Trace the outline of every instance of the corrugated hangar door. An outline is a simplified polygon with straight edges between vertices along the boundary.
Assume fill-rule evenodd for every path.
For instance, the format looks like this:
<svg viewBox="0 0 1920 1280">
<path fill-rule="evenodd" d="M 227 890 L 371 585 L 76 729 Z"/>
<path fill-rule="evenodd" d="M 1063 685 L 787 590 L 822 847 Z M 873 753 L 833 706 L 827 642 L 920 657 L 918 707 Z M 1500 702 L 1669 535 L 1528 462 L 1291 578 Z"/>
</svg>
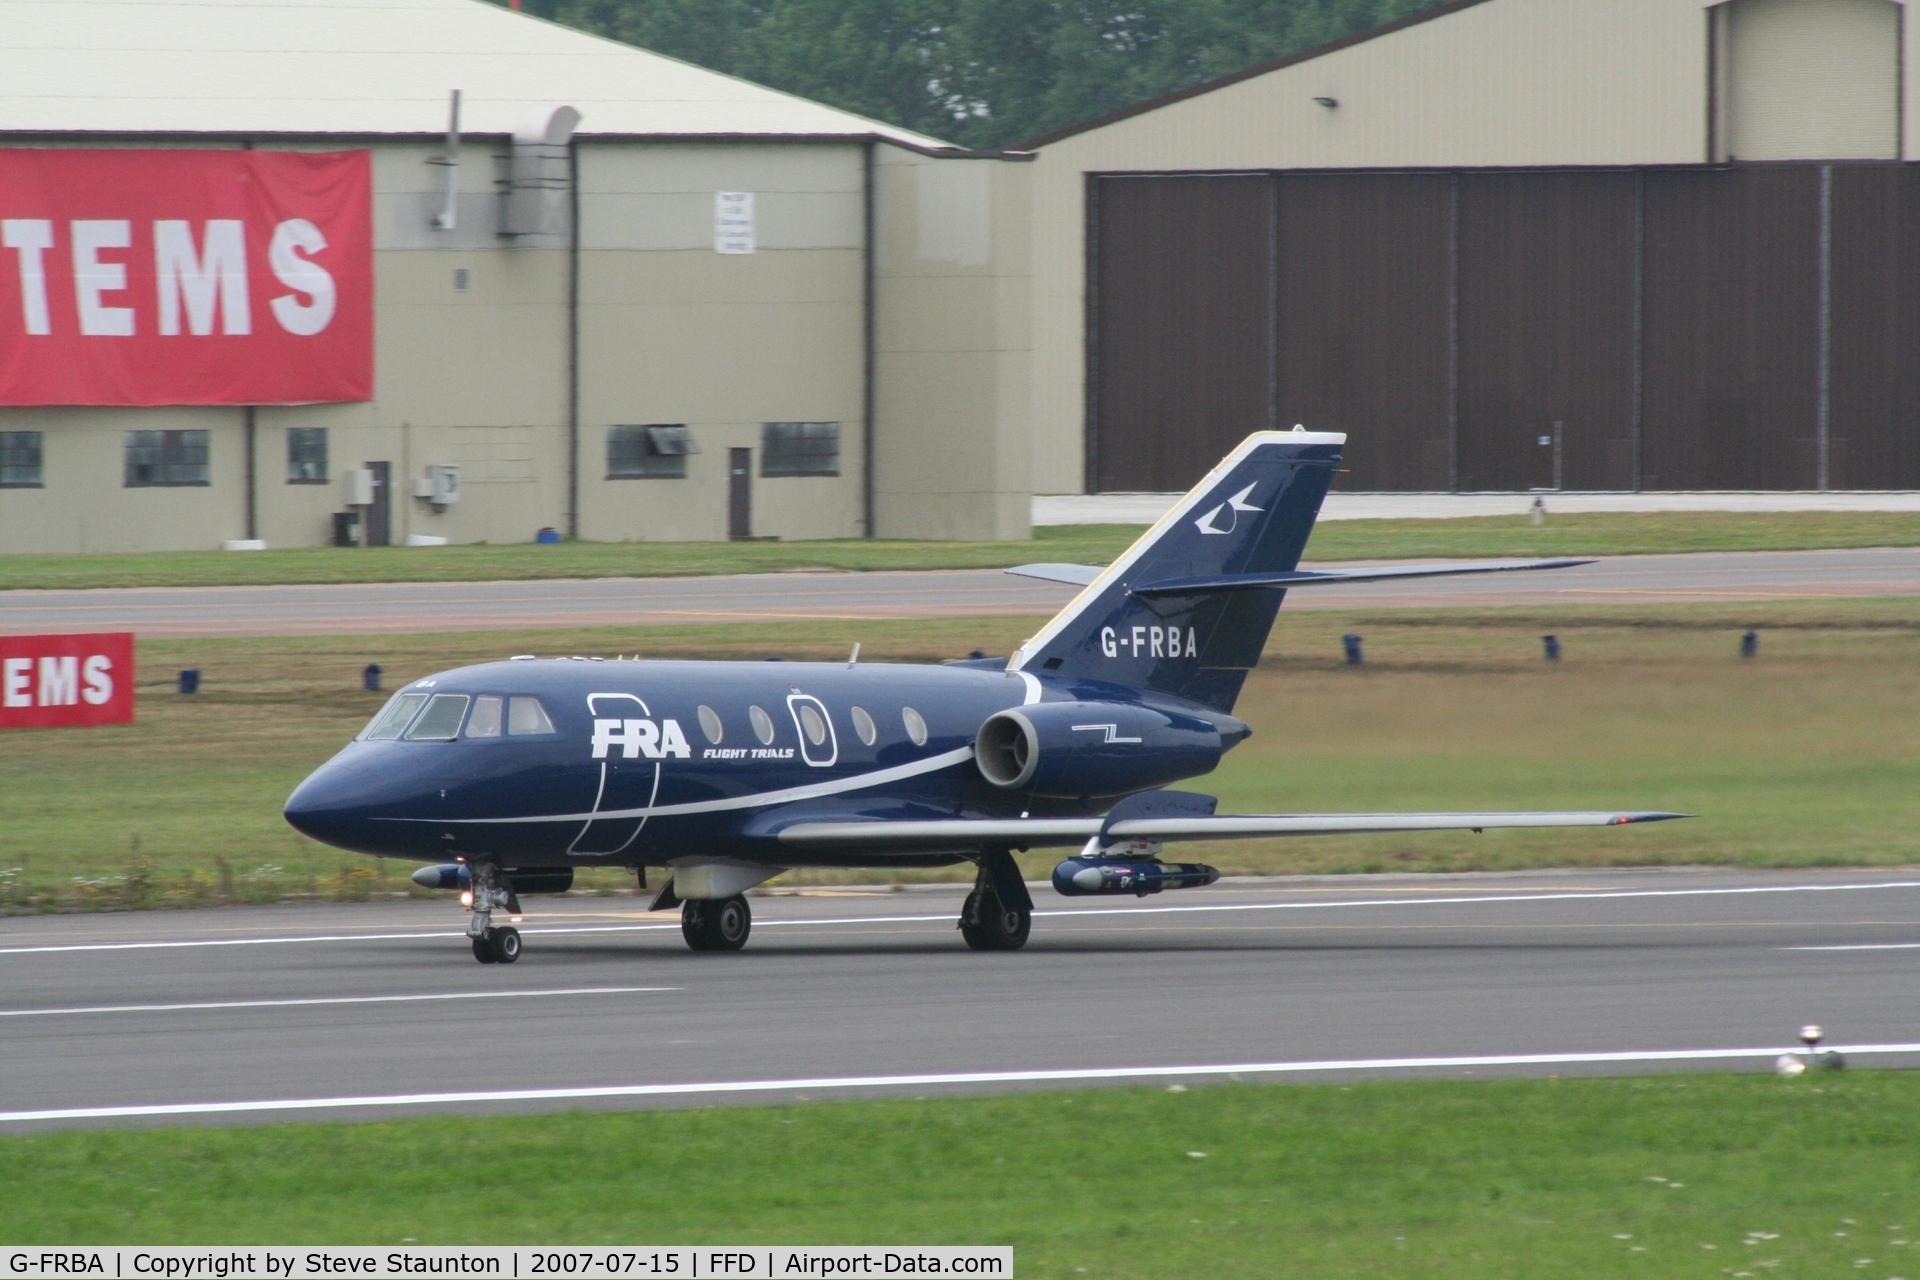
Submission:
<svg viewBox="0 0 1920 1280">
<path fill-rule="evenodd" d="M 1634 328 L 1637 177 L 1629 172 L 1462 174 L 1459 189 L 1459 338 L 1457 488 L 1462 491 L 1625 490 L 1635 486 Z"/>
<path fill-rule="evenodd" d="M 1335 484 L 1350 490 L 1445 490 L 1450 484 L 1449 260 L 1451 178 L 1427 174 L 1096 176 L 1090 188 L 1087 480 L 1089 491 L 1184 490 L 1251 430 L 1295 425 L 1350 433 L 1346 463 Z"/>
<path fill-rule="evenodd" d="M 1451 178 L 1427 174 L 1318 174 L 1283 176 L 1279 185 L 1276 371 L 1278 423 L 1349 433 L 1337 489 L 1444 491 L 1450 483 L 1449 268 Z"/>
<path fill-rule="evenodd" d="M 1814 489 L 1818 481 L 1819 293 L 1819 170 L 1801 167 L 1646 172 L 1645 177 L 1644 383 L 1641 484 L 1648 490 Z"/>
<path fill-rule="evenodd" d="M 1186 490 L 1244 436 L 1271 425 L 1272 178 L 1264 175 L 1102 177 L 1091 179 L 1089 266 L 1089 415 L 1087 481 L 1089 492 Z"/>
<path fill-rule="evenodd" d="M 1920 169 L 1909 165 L 1835 166 L 1831 176 L 1831 387 L 1828 484 L 1833 489 L 1920 489 Z"/>
</svg>

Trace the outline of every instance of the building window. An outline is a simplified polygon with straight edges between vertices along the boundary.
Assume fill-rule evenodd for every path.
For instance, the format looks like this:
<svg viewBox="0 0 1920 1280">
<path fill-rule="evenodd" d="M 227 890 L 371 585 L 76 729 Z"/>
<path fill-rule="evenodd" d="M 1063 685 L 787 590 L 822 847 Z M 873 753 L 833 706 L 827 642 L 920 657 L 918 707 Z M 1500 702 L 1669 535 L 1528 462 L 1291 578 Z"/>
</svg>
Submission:
<svg viewBox="0 0 1920 1280">
<path fill-rule="evenodd" d="M 328 444 L 326 428 L 290 428 L 287 433 L 287 484 L 325 484 L 328 478 Z"/>
<path fill-rule="evenodd" d="M 770 422 L 762 425 L 762 476 L 839 476 L 839 422 Z"/>
<path fill-rule="evenodd" d="M 684 478 L 687 473 L 687 456 L 702 452 L 685 425 L 617 425 L 609 428 L 607 440 L 607 479 L 644 478 Z"/>
<path fill-rule="evenodd" d="M 42 433 L 37 431 L 0 431 L 0 487 L 43 487 Z"/>
<path fill-rule="evenodd" d="M 209 432 L 205 430 L 144 430 L 125 432 L 125 487 L 204 486 L 209 485 Z"/>
</svg>

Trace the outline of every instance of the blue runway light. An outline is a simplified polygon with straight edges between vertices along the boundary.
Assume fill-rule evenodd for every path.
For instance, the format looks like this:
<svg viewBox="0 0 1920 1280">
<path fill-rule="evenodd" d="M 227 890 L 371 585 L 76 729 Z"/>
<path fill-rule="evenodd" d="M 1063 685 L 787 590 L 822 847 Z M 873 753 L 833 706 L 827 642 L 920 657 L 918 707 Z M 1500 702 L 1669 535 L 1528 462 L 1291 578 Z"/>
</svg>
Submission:
<svg viewBox="0 0 1920 1280">
<path fill-rule="evenodd" d="M 1345 660 L 1348 665 L 1363 665 L 1362 637 L 1357 634 L 1347 634 L 1342 637 Z"/>
</svg>

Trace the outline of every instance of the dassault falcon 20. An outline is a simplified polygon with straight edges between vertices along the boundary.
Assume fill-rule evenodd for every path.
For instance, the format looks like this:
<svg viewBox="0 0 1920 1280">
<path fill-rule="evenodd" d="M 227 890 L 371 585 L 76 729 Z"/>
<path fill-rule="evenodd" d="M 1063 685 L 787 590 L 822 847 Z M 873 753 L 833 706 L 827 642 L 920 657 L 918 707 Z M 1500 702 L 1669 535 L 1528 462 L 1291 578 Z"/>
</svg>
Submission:
<svg viewBox="0 0 1920 1280">
<path fill-rule="evenodd" d="M 312 838 L 352 851 L 428 862 L 414 880 L 464 893 L 474 957 L 486 963 L 515 961 L 521 935 L 494 915 L 519 916 L 518 894 L 566 891 L 578 866 L 667 869 L 653 909 L 680 907 L 684 938 L 694 950 L 738 950 L 751 929 L 746 890 L 788 868 L 978 866 L 958 927 L 972 949 L 1016 950 L 1029 939 L 1032 904 L 1013 852 L 1052 847 L 1076 850 L 1053 870 L 1052 884 L 1062 895 L 1144 894 L 1213 883 L 1213 868 L 1159 859 L 1165 842 L 1358 832 L 1617 825 L 1681 816 L 1658 812 L 1217 814 L 1214 797 L 1163 788 L 1208 772 L 1253 730 L 1231 712 L 1288 590 L 1358 580 L 1561 567 L 1574 561 L 1528 561 L 1311 571 L 1296 568 L 1343 450 L 1344 435 L 1298 431 L 1251 435 L 1111 566 L 1029 565 L 1013 572 L 1084 585 L 1084 590 L 1012 656 L 935 665 L 518 658 L 447 671 L 407 684 L 345 749 L 306 779 L 286 802 L 286 819 Z"/>
</svg>

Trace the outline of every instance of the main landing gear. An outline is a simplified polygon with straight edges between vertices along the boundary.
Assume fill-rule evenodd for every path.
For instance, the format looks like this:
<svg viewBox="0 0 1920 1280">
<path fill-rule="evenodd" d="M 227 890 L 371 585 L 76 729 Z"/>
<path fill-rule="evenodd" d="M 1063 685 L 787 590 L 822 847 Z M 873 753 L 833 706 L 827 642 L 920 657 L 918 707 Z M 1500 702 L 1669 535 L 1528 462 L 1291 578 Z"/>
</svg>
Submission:
<svg viewBox="0 0 1920 1280">
<path fill-rule="evenodd" d="M 1032 903 L 1017 865 L 1008 850 L 993 850 L 981 855 L 975 887 L 964 903 L 958 927 L 969 948 L 978 951 L 1009 951 L 1023 948 L 1031 934 Z"/>
<path fill-rule="evenodd" d="M 742 894 L 722 899 L 686 900 L 682 906 L 682 932 L 689 949 L 697 951 L 738 951 L 745 945 L 751 928 L 751 914 L 747 899 Z"/>
<path fill-rule="evenodd" d="M 471 915 L 467 932 L 471 941 L 474 958 L 482 964 L 513 963 L 521 956 L 522 944 L 518 930 L 509 925 L 496 927 L 491 922 L 492 911 L 499 909 L 518 916 L 520 909 L 517 898 L 497 865 L 489 862 L 476 862 L 471 865 L 470 911 Z"/>
</svg>

